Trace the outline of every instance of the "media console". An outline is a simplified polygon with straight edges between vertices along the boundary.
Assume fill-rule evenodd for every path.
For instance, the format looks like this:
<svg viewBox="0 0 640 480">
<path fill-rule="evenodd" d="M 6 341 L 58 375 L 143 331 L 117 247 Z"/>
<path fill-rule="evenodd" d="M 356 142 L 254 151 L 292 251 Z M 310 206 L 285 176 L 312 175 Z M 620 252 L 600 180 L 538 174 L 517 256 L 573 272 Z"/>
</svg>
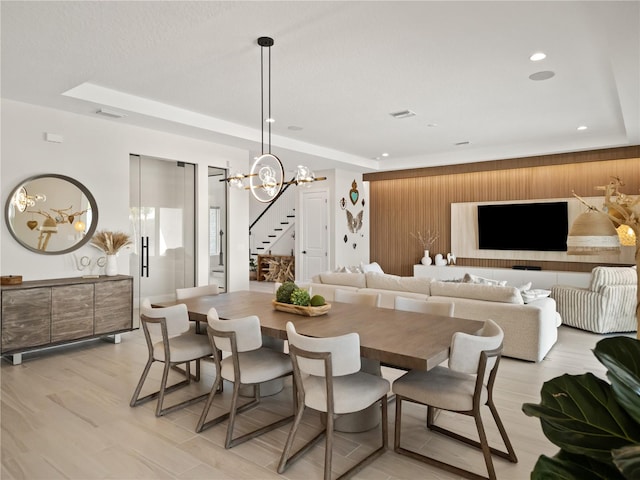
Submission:
<svg viewBox="0 0 640 480">
<path fill-rule="evenodd" d="M 461 279 L 467 273 L 494 280 L 501 281 L 506 280 L 508 285 L 516 287 L 532 282 L 531 289 L 549 289 L 554 285 L 566 285 L 584 288 L 589 287 L 591 272 L 578 272 L 498 268 L 474 267 L 450 265 L 446 266 L 422 265 L 414 265 L 414 277 L 428 277 L 437 280 L 452 280 Z"/>
</svg>

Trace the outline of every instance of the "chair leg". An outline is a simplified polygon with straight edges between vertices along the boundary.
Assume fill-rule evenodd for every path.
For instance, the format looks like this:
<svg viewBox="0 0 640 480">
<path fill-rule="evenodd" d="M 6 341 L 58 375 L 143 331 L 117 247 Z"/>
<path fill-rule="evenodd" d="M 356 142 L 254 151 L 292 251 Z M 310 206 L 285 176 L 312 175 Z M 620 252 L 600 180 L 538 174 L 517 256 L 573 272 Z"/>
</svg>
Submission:
<svg viewBox="0 0 640 480">
<path fill-rule="evenodd" d="M 480 442 L 481 449 L 483 453 L 484 458 L 487 469 L 489 480 L 496 480 L 496 476 L 492 458 L 491 452 L 483 425 L 483 424 L 479 410 L 473 414 L 476 425 Z"/>
<path fill-rule="evenodd" d="M 496 408 L 491 399 L 487 402 L 491 412 L 504 444 L 507 450 L 507 453 L 499 451 L 492 449 L 492 453 L 507 459 L 513 463 L 517 463 L 518 461 L 515 451 L 512 446 L 500 417 L 499 416 Z"/>
<path fill-rule="evenodd" d="M 297 409 L 291 429 L 288 435 L 278 467 L 277 471 L 281 474 L 302 455 L 317 443 L 326 433 L 325 429 L 321 430 L 315 437 L 289 457 L 289 453 L 293 444 L 296 434 L 302 419 L 305 407 L 304 402 L 297 400 Z"/>
<path fill-rule="evenodd" d="M 333 413 L 327 413 L 326 420 L 325 452 L 324 473 L 324 480 L 331 480 L 332 460 L 333 441 L 334 431 L 334 421 L 335 419 Z"/>
<path fill-rule="evenodd" d="M 206 419 L 215 396 L 219 391 L 218 383 L 221 383 L 222 381 L 221 377 L 217 375 L 211 390 L 209 394 L 206 402 L 196 427 L 196 433 L 202 432 L 206 428 L 205 425 L 207 424 Z"/>
<path fill-rule="evenodd" d="M 229 419 L 226 436 L 225 444 L 225 448 L 229 449 L 231 444 L 237 411 L 237 405 L 239 394 L 240 386 L 240 382 L 234 382 L 233 388 L 232 399 L 229 414 Z M 256 386 L 254 386 L 254 398 L 251 404 L 257 404 L 258 400 L 255 395 L 256 390 Z"/>
<path fill-rule="evenodd" d="M 157 405 L 156 410 L 156 415 L 157 417 L 161 416 L 162 408 L 162 404 L 163 404 L 166 386 L 168 380 L 168 376 L 171 365 L 167 362 L 164 363 L 163 373 L 160 386 Z M 186 366 L 187 378 L 186 382 L 188 383 L 190 382 L 189 367 L 188 368 L 189 363 L 187 362 Z"/>
<path fill-rule="evenodd" d="M 151 366 L 154 360 L 150 357 L 147 362 L 143 370 L 142 374 L 134 392 L 134 393 L 130 402 L 131 407 L 138 405 L 138 398 L 142 389 L 144 383 L 149 372 Z"/>
</svg>

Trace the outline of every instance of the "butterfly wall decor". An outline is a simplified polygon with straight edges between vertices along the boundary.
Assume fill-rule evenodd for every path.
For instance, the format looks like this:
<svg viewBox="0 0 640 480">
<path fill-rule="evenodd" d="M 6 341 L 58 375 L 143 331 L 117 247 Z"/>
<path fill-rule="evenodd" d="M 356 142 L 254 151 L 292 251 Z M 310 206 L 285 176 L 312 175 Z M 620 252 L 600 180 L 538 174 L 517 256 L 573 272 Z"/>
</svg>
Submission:
<svg viewBox="0 0 640 480">
<path fill-rule="evenodd" d="M 348 210 L 346 210 L 347 222 L 347 227 L 351 233 L 356 233 L 362 228 L 363 220 L 363 216 L 364 210 L 362 210 L 354 217 L 352 213 Z"/>
</svg>

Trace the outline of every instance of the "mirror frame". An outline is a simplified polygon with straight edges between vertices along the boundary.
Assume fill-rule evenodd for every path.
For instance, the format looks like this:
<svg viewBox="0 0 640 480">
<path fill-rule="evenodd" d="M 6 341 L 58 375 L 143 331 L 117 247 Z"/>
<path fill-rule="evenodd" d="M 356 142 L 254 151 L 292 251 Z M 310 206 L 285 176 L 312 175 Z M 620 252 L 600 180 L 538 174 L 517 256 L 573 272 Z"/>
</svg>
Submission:
<svg viewBox="0 0 640 480">
<path fill-rule="evenodd" d="M 57 174 L 43 174 L 31 176 L 24 180 L 13 189 L 7 199 L 5 207 L 5 222 L 9 231 L 14 239 L 23 247 L 35 253 L 46 255 L 59 255 L 69 253 L 78 249 L 87 243 L 92 237 L 96 230 L 98 222 L 98 208 L 95 199 L 89 190 L 80 182 L 68 176 Z M 43 178 L 53 178 L 65 181 L 74 185 L 84 194 L 88 201 L 92 212 L 92 222 L 83 238 L 79 241 L 64 250 L 50 251 L 44 251 L 36 248 L 26 243 L 18 237 L 10 221 L 10 212 L 12 200 L 14 196 L 21 188 L 26 187 L 28 183 Z"/>
</svg>

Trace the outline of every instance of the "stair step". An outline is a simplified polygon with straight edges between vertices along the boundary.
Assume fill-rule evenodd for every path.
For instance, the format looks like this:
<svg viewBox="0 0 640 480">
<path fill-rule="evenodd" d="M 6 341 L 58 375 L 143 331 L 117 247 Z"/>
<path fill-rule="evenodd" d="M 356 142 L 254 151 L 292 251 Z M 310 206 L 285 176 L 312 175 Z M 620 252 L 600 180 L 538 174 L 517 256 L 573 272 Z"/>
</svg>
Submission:
<svg viewBox="0 0 640 480">
<path fill-rule="evenodd" d="M 275 238 L 278 236 L 274 235 L 268 235 L 268 238 Z"/>
<path fill-rule="evenodd" d="M 283 231 L 283 229 L 281 228 L 274 228 L 274 231 Z"/>
<path fill-rule="evenodd" d="M 265 248 L 263 247 L 256 247 L 256 250 L 265 250 Z"/>
<path fill-rule="evenodd" d="M 272 242 L 267 241 L 263 241 L 260 243 L 264 244 L 268 244 Z"/>
<path fill-rule="evenodd" d="M 295 215 L 287 215 L 287 218 L 295 218 Z"/>
<path fill-rule="evenodd" d="M 288 222 L 280 222 L 281 225 L 287 225 L 290 223 Z"/>
</svg>

